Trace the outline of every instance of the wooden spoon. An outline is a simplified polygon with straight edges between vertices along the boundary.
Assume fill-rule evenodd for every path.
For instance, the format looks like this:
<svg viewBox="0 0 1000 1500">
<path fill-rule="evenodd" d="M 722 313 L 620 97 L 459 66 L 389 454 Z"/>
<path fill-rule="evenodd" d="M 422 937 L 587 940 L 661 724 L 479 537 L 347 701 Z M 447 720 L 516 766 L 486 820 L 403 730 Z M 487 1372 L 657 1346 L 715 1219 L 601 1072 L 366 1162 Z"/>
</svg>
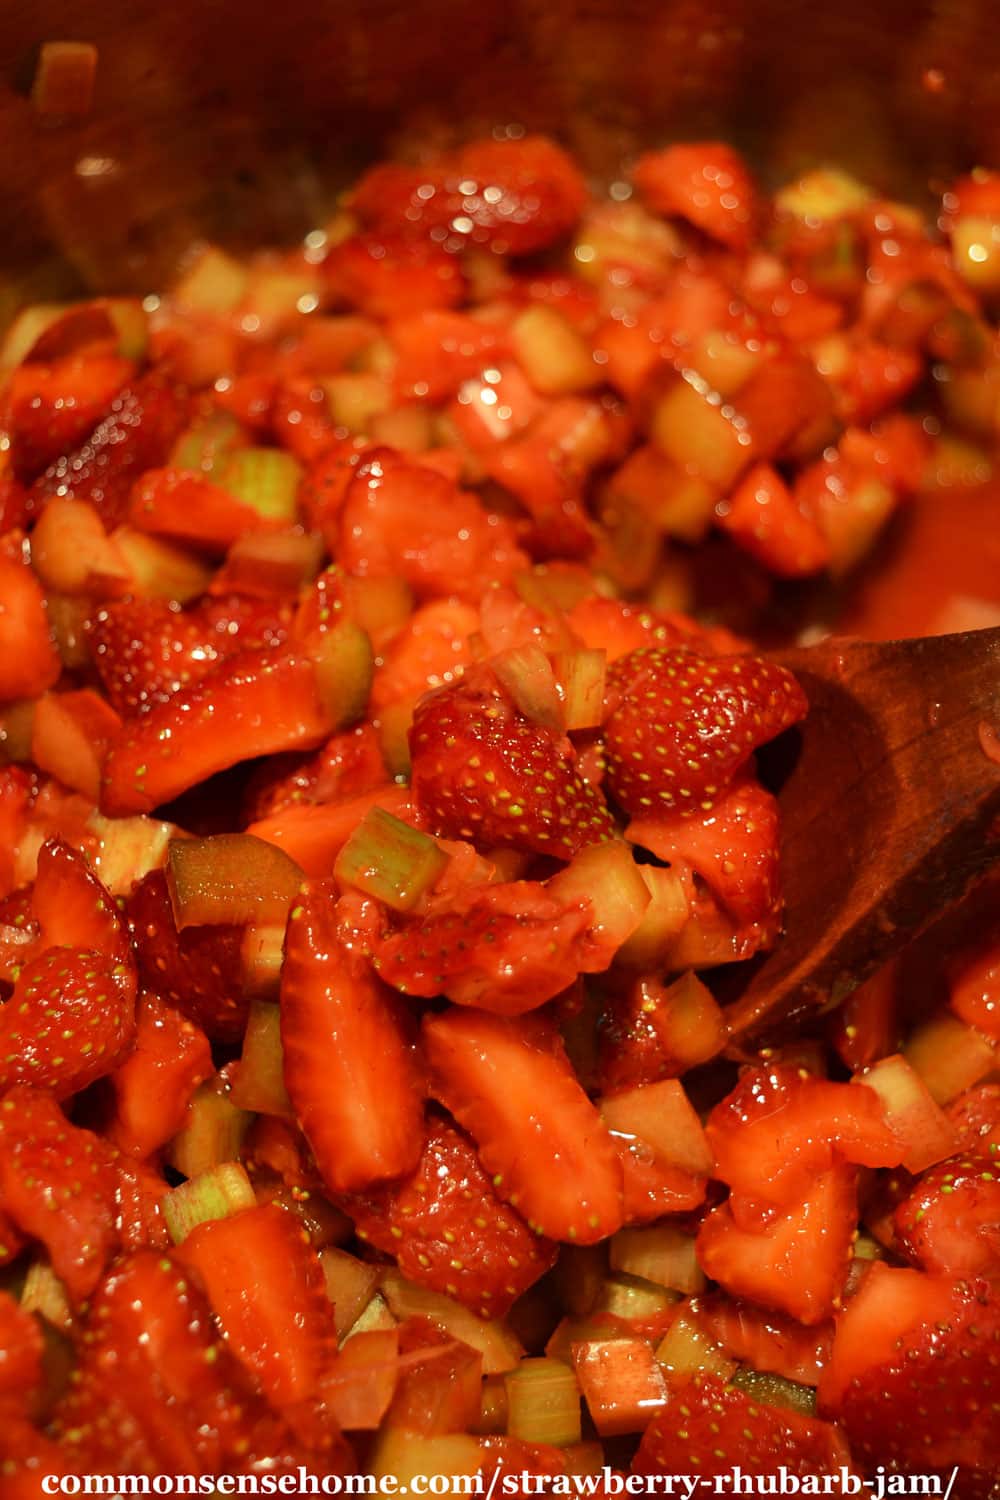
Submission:
<svg viewBox="0 0 1000 1500">
<path fill-rule="evenodd" d="M 778 787 L 782 814 L 782 877 L 786 904 L 785 937 L 754 967 L 719 975 L 723 992 L 742 984 L 727 1010 L 735 1041 L 838 1003 L 930 921 L 962 896 L 1000 855 L 1000 627 L 945 636 L 879 643 L 838 640 L 782 653 L 776 658 L 795 672 L 810 701 L 810 713 L 799 729 L 784 737 L 761 762 L 765 778 Z"/>
</svg>

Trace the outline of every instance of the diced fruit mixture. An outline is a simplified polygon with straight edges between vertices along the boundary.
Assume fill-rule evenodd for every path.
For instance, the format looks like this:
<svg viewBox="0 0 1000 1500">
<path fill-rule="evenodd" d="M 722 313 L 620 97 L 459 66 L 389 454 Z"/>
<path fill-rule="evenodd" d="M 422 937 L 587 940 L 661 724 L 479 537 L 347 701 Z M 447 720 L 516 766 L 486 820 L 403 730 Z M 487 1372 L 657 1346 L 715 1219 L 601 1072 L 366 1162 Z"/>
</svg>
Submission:
<svg viewBox="0 0 1000 1500">
<path fill-rule="evenodd" d="M 1000 1464 L 1000 899 L 938 951 L 926 946 L 792 1033 L 731 1039 L 718 973 L 782 942 L 779 803 L 756 757 L 807 715 L 804 689 L 764 646 L 793 634 L 803 600 L 830 600 L 892 521 L 987 463 L 1000 427 L 1000 177 L 981 171 L 949 188 L 937 223 L 828 168 L 765 196 L 730 146 L 697 142 L 646 152 L 605 196 L 553 140 L 510 136 L 367 171 L 301 248 L 242 259 L 202 244 L 162 296 L 24 308 L 0 347 L 0 1489 L 27 1500 L 44 1474 L 416 1473 L 645 1474 L 943 1475 L 959 1465 L 961 1500 L 987 1500 Z"/>
</svg>

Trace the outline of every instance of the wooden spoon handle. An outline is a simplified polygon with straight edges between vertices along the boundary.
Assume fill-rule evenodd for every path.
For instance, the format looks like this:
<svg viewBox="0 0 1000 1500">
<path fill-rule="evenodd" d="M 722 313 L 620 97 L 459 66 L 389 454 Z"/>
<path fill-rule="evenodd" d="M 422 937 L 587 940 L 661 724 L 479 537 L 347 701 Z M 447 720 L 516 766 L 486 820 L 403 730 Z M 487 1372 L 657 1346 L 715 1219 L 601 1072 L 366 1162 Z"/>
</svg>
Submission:
<svg viewBox="0 0 1000 1500">
<path fill-rule="evenodd" d="M 727 1012 L 735 1039 L 838 1003 L 942 910 L 962 896 L 1000 854 L 1000 629 L 888 643 L 835 642 L 785 653 L 780 659 L 796 673 L 811 703 L 810 714 L 795 741 L 778 748 L 788 763 L 770 767 L 784 780 L 779 795 L 783 821 L 782 872 L 786 903 L 786 936 L 754 970 Z"/>
</svg>

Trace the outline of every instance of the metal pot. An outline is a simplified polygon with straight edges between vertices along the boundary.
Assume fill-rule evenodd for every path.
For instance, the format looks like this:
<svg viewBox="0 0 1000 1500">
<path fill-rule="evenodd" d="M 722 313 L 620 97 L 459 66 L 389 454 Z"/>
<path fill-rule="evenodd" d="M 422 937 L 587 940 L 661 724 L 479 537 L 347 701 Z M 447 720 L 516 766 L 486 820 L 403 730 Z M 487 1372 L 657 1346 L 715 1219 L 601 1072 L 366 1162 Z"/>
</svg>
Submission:
<svg viewBox="0 0 1000 1500">
<path fill-rule="evenodd" d="M 149 291 L 168 277 L 181 251 L 199 236 L 237 245 L 291 239 L 318 222 L 339 187 L 368 159 L 514 122 L 558 134 L 600 175 L 613 176 L 637 144 L 709 134 L 738 141 L 770 178 L 820 160 L 838 160 L 896 194 L 913 194 L 978 160 L 1000 160 L 1000 33 L 992 0 L 840 0 L 830 6 L 795 0 L 516 0 L 493 6 L 470 0 L 203 0 L 7 0 L 0 24 L 0 130 L 4 167 L 0 238 L 8 301 L 82 289 Z M 40 125 L 28 98 L 38 45 L 48 39 L 91 39 L 100 49 L 94 112 L 80 125 Z"/>
</svg>

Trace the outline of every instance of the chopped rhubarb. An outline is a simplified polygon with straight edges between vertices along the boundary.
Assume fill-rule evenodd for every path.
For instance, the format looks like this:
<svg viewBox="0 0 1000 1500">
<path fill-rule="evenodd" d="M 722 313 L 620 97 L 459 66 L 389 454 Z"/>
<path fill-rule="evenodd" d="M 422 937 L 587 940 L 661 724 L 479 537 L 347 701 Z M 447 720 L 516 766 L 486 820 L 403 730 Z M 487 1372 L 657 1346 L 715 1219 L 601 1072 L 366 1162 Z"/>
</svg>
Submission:
<svg viewBox="0 0 1000 1500">
<path fill-rule="evenodd" d="M 177 839 L 168 846 L 167 881 L 178 932 L 188 926 L 221 923 L 243 925 L 251 921 L 267 923 L 284 919 L 304 880 L 303 872 L 285 853 L 271 844 L 247 834 L 223 834 L 204 839 Z"/>
<path fill-rule="evenodd" d="M 433 886 L 447 865 L 449 857 L 439 842 L 380 808 L 374 806 L 340 850 L 334 871 L 338 879 L 378 899 L 395 910 L 403 912 L 411 910 Z"/>
<path fill-rule="evenodd" d="M 581 1435 L 580 1390 L 574 1370 L 558 1359 L 524 1359 L 505 1379 L 508 1410 L 507 1431 L 510 1436 L 529 1442 L 542 1442 L 562 1447 L 579 1441 Z"/>
<path fill-rule="evenodd" d="M 210 1168 L 172 1190 L 163 1200 L 162 1211 L 174 1244 L 182 1242 L 201 1224 L 229 1216 L 255 1206 L 256 1200 L 251 1183 L 243 1167 L 237 1162 L 229 1161 Z"/>
</svg>

